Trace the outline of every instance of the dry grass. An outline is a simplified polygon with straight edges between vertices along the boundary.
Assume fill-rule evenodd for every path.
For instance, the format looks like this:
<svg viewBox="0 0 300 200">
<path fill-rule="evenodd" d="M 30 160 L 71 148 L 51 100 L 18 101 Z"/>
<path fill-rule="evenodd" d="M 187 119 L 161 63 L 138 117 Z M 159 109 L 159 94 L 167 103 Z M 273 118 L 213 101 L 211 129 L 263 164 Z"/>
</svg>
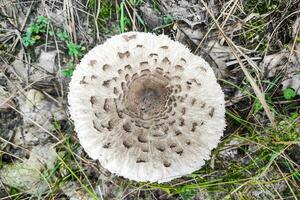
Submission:
<svg viewBox="0 0 300 200">
<path fill-rule="evenodd" d="M 202 169 L 190 175 L 167 184 L 153 184 L 132 182 L 112 175 L 93 161 L 84 153 L 74 132 L 72 122 L 68 117 L 61 121 L 53 120 L 53 128 L 49 130 L 33 119 L 28 118 L 32 124 L 47 133 L 57 152 L 57 161 L 53 169 L 43 171 L 43 177 L 49 188 L 41 194 L 29 194 L 14 187 L 4 186 L 0 180 L 0 198 L 5 199 L 31 199 L 37 196 L 41 199 L 61 199 L 66 198 L 62 188 L 70 182 L 76 183 L 76 188 L 84 195 L 95 199 L 208 199 L 208 195 L 212 199 L 296 199 L 300 198 L 299 150 L 300 130 L 299 117 L 291 114 L 300 112 L 299 96 L 292 100 L 285 100 L 279 87 L 284 73 L 272 78 L 266 77 L 259 65 L 251 57 L 262 57 L 271 53 L 280 51 L 287 42 L 292 44 L 290 55 L 295 53 L 294 48 L 297 43 L 297 38 L 291 38 L 289 29 L 299 14 L 297 1 L 240 0 L 216 1 L 214 9 L 201 0 L 203 9 L 207 10 L 209 22 L 201 40 L 192 50 L 196 53 L 202 52 L 211 37 L 230 48 L 235 58 L 235 64 L 232 70 L 232 77 L 242 80 L 234 83 L 233 78 L 220 78 L 220 83 L 234 93 L 241 92 L 241 96 L 227 94 L 228 102 L 227 113 L 228 126 L 223 139 L 218 148 L 213 151 L 212 157 Z M 85 52 L 111 35 L 130 30 L 151 31 L 147 26 L 140 8 L 146 1 L 130 0 L 117 1 L 98 0 L 76 1 L 70 0 L 50 1 L 43 0 L 39 1 L 1 1 L 0 6 L 0 69 L 6 82 L 13 87 L 9 87 L 9 95 L 1 98 L 0 111 L 6 114 L 7 110 L 1 110 L 5 104 L 8 110 L 23 118 L 25 114 L 20 110 L 17 100 L 19 96 L 25 96 L 26 91 L 32 88 L 42 91 L 52 103 L 61 104 L 67 116 L 66 94 L 69 77 L 62 74 L 69 64 L 70 72 Z M 43 72 L 43 68 L 35 64 L 38 56 L 37 49 L 47 51 L 53 50 L 57 52 L 56 60 L 58 71 L 33 80 L 28 77 L 24 79 L 15 73 L 12 62 L 20 59 L 27 68 Z M 14 144 L 13 137 L 3 138 L 8 131 L 0 129 L 0 168 L 8 164 L 24 160 L 24 156 L 32 147 Z M 22 42 L 30 23 L 34 23 L 37 17 L 43 15 L 48 21 L 45 31 L 37 34 L 40 38 L 35 44 L 27 46 Z M 179 21 L 173 20 L 169 23 L 163 23 L 154 31 L 175 36 Z M 167 15 L 161 7 L 161 1 L 149 1 L 153 9 L 160 13 Z M 66 32 L 65 40 L 61 39 L 55 32 Z M 21 58 L 17 56 L 20 51 L 26 52 Z M 53 10 L 59 11 L 53 16 Z M 238 26 L 237 32 L 232 30 Z M 188 36 L 188 40 L 193 40 Z"/>
</svg>

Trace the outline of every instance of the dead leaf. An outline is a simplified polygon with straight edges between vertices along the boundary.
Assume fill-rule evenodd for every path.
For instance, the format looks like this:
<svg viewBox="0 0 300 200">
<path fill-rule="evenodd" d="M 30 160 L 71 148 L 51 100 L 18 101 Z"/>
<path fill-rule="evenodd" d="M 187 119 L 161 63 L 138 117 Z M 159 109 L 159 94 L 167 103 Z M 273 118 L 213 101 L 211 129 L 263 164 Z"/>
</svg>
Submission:
<svg viewBox="0 0 300 200">
<path fill-rule="evenodd" d="M 282 83 L 282 90 L 286 89 L 288 87 L 292 88 L 296 91 L 299 96 L 300 94 L 300 43 L 296 41 L 297 42 L 292 41 L 289 45 L 287 49 L 274 54 L 265 56 L 262 63 L 262 67 L 265 71 L 267 77 L 273 77 L 280 73 L 280 72 L 284 72 L 285 73 L 281 73 L 284 75 Z M 299 37 L 300 17 L 296 19 L 294 24 L 292 28 L 292 35 L 295 39 Z"/>
<path fill-rule="evenodd" d="M 162 23 L 162 18 L 157 11 L 154 11 L 154 10 L 149 3 L 148 1 L 147 3 L 146 3 L 140 7 L 140 10 L 142 14 L 143 18 L 146 23 L 147 26 L 151 29 L 153 29 L 161 25 Z"/>
<path fill-rule="evenodd" d="M 162 4 L 162 9 L 166 14 L 170 15 L 177 21 L 183 21 L 186 23 L 193 29 L 195 25 L 202 24 L 208 24 L 208 18 L 207 13 L 201 4 L 201 3 L 189 0 L 160 0 L 161 6 Z"/>
<path fill-rule="evenodd" d="M 46 52 L 42 50 L 37 63 L 35 64 L 37 65 L 45 70 L 50 73 L 55 73 L 57 71 L 57 67 L 55 63 L 55 59 L 57 54 L 57 51 L 52 51 Z"/>
<path fill-rule="evenodd" d="M 22 95 L 18 97 L 19 105 L 20 110 L 24 113 L 23 119 L 24 123 L 29 125 L 33 125 L 32 120 L 40 125 L 41 125 L 46 129 L 51 131 L 52 125 L 51 121 L 54 119 L 60 121 L 58 120 L 63 120 L 65 117 L 63 107 L 52 100 L 48 98 L 42 93 L 39 91 L 34 89 L 30 89 L 24 93 L 26 95 Z"/>
<path fill-rule="evenodd" d="M 22 191 L 30 194 L 37 195 L 41 194 L 48 189 L 48 185 L 44 178 L 41 176 L 43 171 L 47 170 L 51 171 L 54 167 L 54 164 L 56 160 L 56 155 L 55 151 L 50 147 L 54 144 L 48 144 L 44 145 L 40 145 L 36 146 L 31 150 L 29 159 L 26 159 L 21 162 L 17 162 L 13 164 L 8 165 L 4 165 L 2 169 L 0 169 L 0 179 L 3 184 L 14 187 Z"/>
</svg>

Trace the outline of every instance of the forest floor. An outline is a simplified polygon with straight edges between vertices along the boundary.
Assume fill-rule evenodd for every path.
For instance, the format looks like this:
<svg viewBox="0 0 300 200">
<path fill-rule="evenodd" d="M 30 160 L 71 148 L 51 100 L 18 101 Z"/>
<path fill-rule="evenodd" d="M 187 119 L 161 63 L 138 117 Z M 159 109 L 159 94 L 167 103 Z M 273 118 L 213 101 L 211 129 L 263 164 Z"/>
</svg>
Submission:
<svg viewBox="0 0 300 200">
<path fill-rule="evenodd" d="M 109 0 L 0 0 L 0 199 L 139 199 L 282 199 L 300 199 L 300 0 L 294 0 Z M 114 35 L 132 30 L 167 35 L 171 38 L 184 44 L 194 53 L 203 57 L 212 67 L 225 94 L 227 126 L 222 140 L 202 168 L 192 174 L 164 184 L 138 183 L 112 174 L 88 157 L 80 145 L 68 112 L 67 101 L 68 85 L 74 69 L 86 52 Z"/>
</svg>

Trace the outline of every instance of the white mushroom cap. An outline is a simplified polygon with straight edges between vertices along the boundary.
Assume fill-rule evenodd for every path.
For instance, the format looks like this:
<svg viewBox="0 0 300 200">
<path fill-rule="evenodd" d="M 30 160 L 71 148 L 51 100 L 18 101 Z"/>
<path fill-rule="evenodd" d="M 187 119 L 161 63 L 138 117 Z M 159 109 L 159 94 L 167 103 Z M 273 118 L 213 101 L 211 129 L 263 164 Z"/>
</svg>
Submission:
<svg viewBox="0 0 300 200">
<path fill-rule="evenodd" d="M 75 70 L 70 85 L 69 102 L 71 115 L 81 144 L 91 158 L 98 159 L 103 167 L 116 174 L 137 181 L 164 182 L 189 174 L 201 167 L 210 156 L 211 150 L 217 146 L 225 126 L 225 114 L 224 95 L 210 66 L 200 57 L 192 54 L 188 49 L 178 42 L 173 41 L 164 35 L 157 36 L 151 33 L 130 32 L 118 35 L 107 40 L 104 44 L 97 46 L 87 53 Z"/>
</svg>

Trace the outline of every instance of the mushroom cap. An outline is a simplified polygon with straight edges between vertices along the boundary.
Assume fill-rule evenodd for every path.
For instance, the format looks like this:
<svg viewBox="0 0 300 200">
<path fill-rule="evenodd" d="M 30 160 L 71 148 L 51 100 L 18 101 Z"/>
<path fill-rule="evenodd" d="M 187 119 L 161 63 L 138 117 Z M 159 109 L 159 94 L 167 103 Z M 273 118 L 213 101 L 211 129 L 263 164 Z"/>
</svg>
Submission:
<svg viewBox="0 0 300 200">
<path fill-rule="evenodd" d="M 135 181 L 166 182 L 178 177 L 189 174 L 201 167 L 210 156 L 211 150 L 216 147 L 223 133 L 225 125 L 225 114 L 224 95 L 210 66 L 200 57 L 193 54 L 184 46 L 178 42 L 173 41 L 165 35 L 156 36 L 150 33 L 129 32 L 111 37 L 103 44 L 97 46 L 88 52 L 77 66 L 72 77 L 68 99 L 71 117 L 74 121 L 75 128 L 82 146 L 91 158 L 98 159 L 102 166 L 111 172 Z"/>
</svg>

